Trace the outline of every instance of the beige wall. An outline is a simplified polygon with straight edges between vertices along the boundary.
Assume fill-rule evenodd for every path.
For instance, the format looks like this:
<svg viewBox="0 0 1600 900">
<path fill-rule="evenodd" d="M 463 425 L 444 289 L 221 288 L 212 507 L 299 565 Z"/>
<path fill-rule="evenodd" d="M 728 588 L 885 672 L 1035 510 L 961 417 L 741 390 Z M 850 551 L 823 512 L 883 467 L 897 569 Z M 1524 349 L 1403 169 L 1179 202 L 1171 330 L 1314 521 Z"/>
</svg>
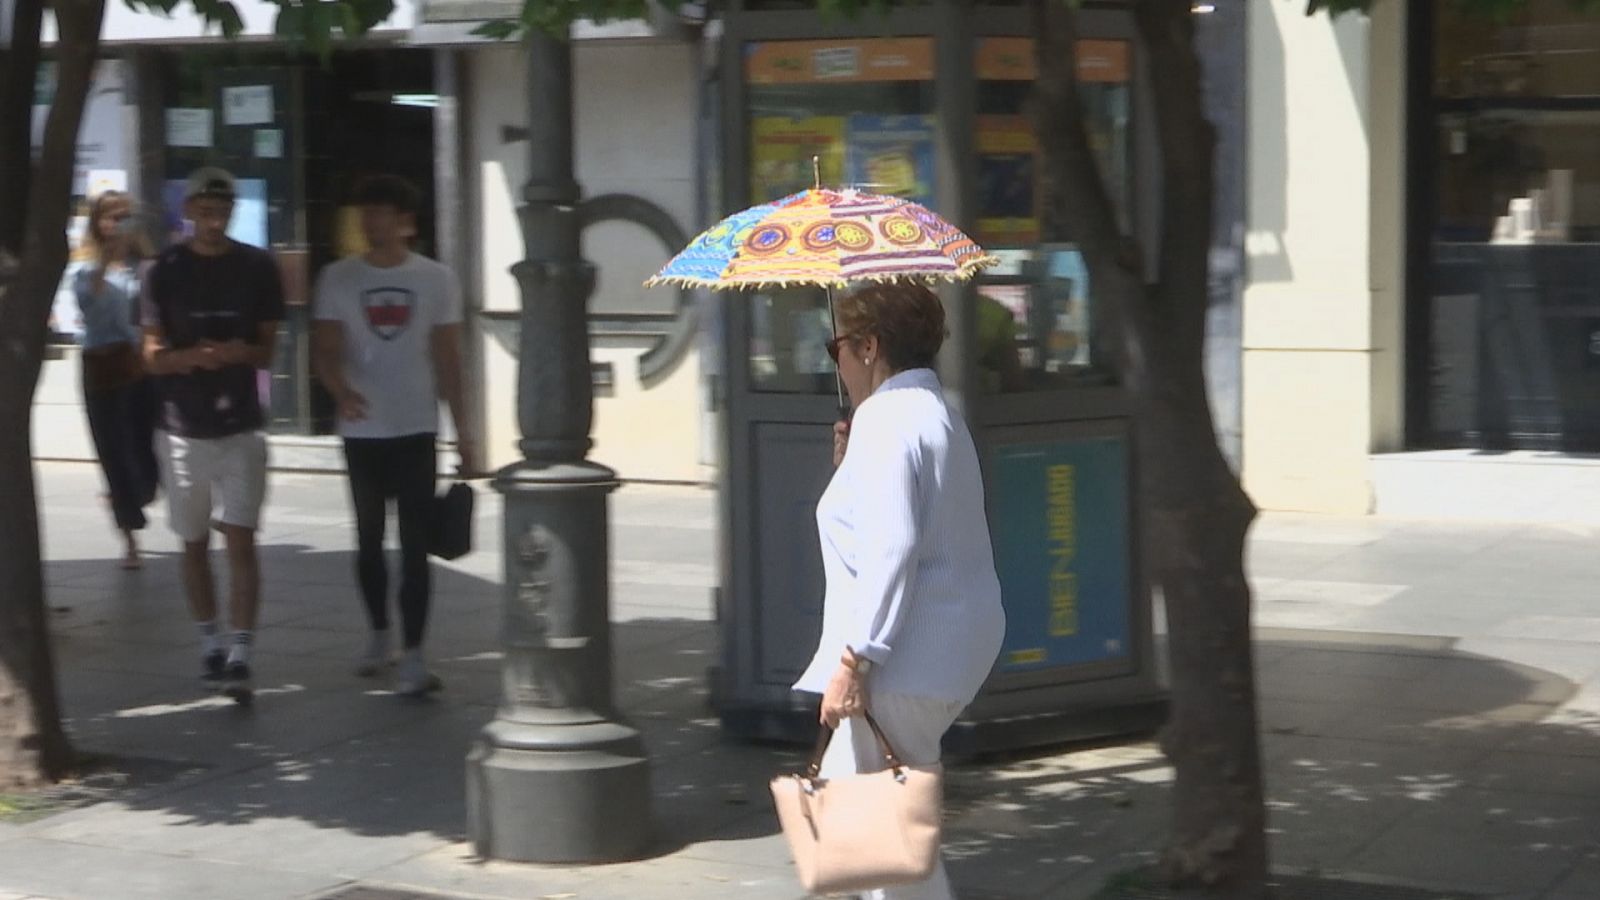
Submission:
<svg viewBox="0 0 1600 900">
<path fill-rule="evenodd" d="M 1250 32 L 1248 279 L 1244 300 L 1244 482 L 1262 508 L 1361 513 L 1371 509 L 1370 452 L 1398 443 L 1400 433 L 1402 200 L 1404 30 L 1402 3 L 1380 3 L 1373 17 L 1307 17 L 1292 4 L 1251 4 Z"/>
<path fill-rule="evenodd" d="M 595 43 L 576 45 L 574 59 L 577 177 L 586 197 L 619 191 L 647 198 L 670 212 L 687 232 L 694 232 L 694 136 L 696 105 L 695 48 L 681 43 Z M 637 380 L 637 357 L 650 346 L 646 340 L 610 339 L 593 343 L 592 359 L 612 363 L 617 386 L 596 396 L 593 458 L 631 479 L 705 481 L 712 475 L 701 463 L 700 356 L 692 350 L 670 375 L 648 388 Z M 471 95 L 468 154 L 474 162 L 479 203 L 481 294 L 486 310 L 515 311 L 521 306 L 517 286 L 507 270 L 524 252 L 514 209 L 526 179 L 525 142 L 505 143 L 502 127 L 526 124 L 524 63 L 520 48 L 510 45 L 475 50 L 469 55 Z M 643 229 L 625 224 L 606 224 L 585 236 L 584 255 L 598 267 L 598 284 L 591 311 L 670 311 L 677 295 L 668 289 L 646 291 L 639 283 L 667 261 L 672 251 Z M 517 423 L 515 413 L 516 359 L 484 329 L 476 337 L 484 351 L 485 437 L 492 464 L 503 465 L 516 459 Z"/>
</svg>

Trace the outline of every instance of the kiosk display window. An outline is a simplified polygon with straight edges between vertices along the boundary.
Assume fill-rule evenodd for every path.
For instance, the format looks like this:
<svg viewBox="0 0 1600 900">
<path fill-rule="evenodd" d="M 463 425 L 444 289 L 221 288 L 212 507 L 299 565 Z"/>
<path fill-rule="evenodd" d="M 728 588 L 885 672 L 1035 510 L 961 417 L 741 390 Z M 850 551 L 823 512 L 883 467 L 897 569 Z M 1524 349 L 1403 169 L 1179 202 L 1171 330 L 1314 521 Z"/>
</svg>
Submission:
<svg viewBox="0 0 1600 900">
<path fill-rule="evenodd" d="M 1042 217 L 1037 143 L 1028 108 L 1037 74 L 1032 38 L 986 37 L 977 42 L 978 102 L 976 124 L 977 177 L 975 238 L 1003 263 L 985 273 L 978 287 L 978 327 L 981 385 L 990 392 L 1052 389 L 1070 383 L 1106 381 L 1109 376 L 1096 348 L 1092 294 L 1084 261 L 1067 236 Z M 1132 202 L 1131 100 L 1131 44 L 1120 40 L 1083 40 L 1078 43 L 1078 77 L 1093 151 L 1117 209 L 1122 230 L 1129 231 Z"/>
<path fill-rule="evenodd" d="M 939 210 L 935 187 L 934 46 L 933 38 L 871 38 L 841 40 L 756 42 L 745 46 L 744 66 L 748 86 L 749 202 L 767 202 L 813 187 L 819 174 L 822 184 L 902 197 Z M 752 337 L 749 364 L 753 386 L 760 391 L 796 393 L 833 393 L 835 371 L 824 344 L 831 333 L 826 293 L 817 287 L 764 291 L 752 298 Z"/>
</svg>

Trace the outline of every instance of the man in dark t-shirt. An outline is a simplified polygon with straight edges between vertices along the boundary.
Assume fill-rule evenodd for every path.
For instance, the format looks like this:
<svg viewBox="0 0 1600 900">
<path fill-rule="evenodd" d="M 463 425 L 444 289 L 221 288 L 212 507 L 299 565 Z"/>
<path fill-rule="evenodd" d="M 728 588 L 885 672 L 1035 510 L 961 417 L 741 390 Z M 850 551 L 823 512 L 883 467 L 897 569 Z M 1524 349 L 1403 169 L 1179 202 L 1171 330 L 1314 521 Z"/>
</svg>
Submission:
<svg viewBox="0 0 1600 900">
<path fill-rule="evenodd" d="M 278 325 L 284 316 L 284 299 L 277 265 L 267 252 L 232 240 L 226 233 L 234 206 L 234 178 L 224 170 L 207 166 L 190 175 L 185 193 L 185 215 L 194 225 L 193 237 L 161 254 L 146 277 L 142 307 L 144 353 L 149 371 L 159 377 L 163 410 L 158 452 L 170 508 L 170 525 L 184 543 L 184 580 L 190 608 L 202 635 L 202 677 L 207 686 L 243 701 L 251 695 L 250 655 L 258 613 L 261 584 L 255 541 L 266 484 L 267 450 L 257 372 L 271 367 Z M 231 641 L 223 636 L 209 558 L 209 534 L 213 527 L 224 535 L 231 570 L 230 595 Z"/>
</svg>

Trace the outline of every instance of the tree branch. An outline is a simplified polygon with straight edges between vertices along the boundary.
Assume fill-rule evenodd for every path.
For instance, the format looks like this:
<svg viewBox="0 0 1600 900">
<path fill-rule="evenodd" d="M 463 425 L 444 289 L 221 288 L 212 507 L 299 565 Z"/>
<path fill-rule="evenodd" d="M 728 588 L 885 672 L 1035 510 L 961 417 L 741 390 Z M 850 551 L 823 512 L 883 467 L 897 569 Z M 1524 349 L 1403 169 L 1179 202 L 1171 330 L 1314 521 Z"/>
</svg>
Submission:
<svg viewBox="0 0 1600 900">
<path fill-rule="evenodd" d="M 0 257 L 7 253 L 19 255 L 25 237 L 30 175 L 32 170 L 30 154 L 32 109 L 40 55 L 40 45 L 44 6 L 43 0 L 14 0 L 12 6 L 11 41 L 9 46 L 0 47 Z"/>
<path fill-rule="evenodd" d="M 1100 310 L 1097 326 L 1106 335 L 1119 376 L 1138 393 L 1135 381 L 1141 377 L 1144 281 L 1137 242 L 1121 232 L 1117 211 L 1088 139 L 1086 114 L 1077 77 L 1077 33 L 1075 8 L 1063 0 L 1033 0 L 1036 63 L 1039 73 L 1035 86 L 1033 115 L 1039 143 L 1042 217 L 1047 230 L 1065 234 L 1083 253 Z"/>
<path fill-rule="evenodd" d="M 57 59 L 57 86 L 44 129 L 38 164 L 29 180 L 21 259 L 13 283 L 6 287 L 4 315 L 0 317 L 0 337 L 8 338 L 28 356 L 17 371 L 36 382 L 51 304 L 68 255 L 66 230 L 69 219 L 78 130 L 92 82 L 106 0 L 58 0 L 52 5 L 60 35 L 54 51 Z M 33 384 L 28 384 L 26 394 L 31 399 Z"/>
<path fill-rule="evenodd" d="M 1162 167 L 1163 198 L 1157 300 L 1162 312 L 1157 321 L 1188 337 L 1198 328 L 1200 339 L 1179 338 L 1175 343 L 1195 353 L 1197 365 L 1203 344 L 1207 302 L 1190 294 L 1197 288 L 1203 292 L 1208 279 L 1209 241 L 1200 239 L 1211 234 L 1212 221 L 1215 130 L 1204 114 L 1202 66 L 1194 45 L 1194 23 L 1190 0 L 1143 0 L 1133 5 L 1137 25 L 1144 40 L 1155 109 Z M 1176 348 L 1163 345 L 1163 353 Z"/>
</svg>

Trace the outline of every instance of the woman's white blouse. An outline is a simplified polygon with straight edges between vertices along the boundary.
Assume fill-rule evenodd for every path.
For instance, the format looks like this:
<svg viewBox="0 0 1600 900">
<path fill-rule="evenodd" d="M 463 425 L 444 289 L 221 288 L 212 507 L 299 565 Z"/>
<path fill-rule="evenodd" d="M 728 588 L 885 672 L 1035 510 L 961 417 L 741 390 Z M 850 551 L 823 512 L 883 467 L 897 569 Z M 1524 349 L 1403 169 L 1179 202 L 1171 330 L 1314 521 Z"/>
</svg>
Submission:
<svg viewBox="0 0 1600 900">
<path fill-rule="evenodd" d="M 963 420 L 946 405 L 937 376 L 929 369 L 912 369 L 889 378 L 855 413 L 845 457 L 819 502 L 817 516 L 826 581 L 822 637 L 816 654 L 794 689 L 822 693 L 847 646 L 874 662 L 871 689 L 969 703 L 990 672 L 1001 647 L 1005 621 L 985 511 L 982 481 L 975 444 Z"/>
</svg>

